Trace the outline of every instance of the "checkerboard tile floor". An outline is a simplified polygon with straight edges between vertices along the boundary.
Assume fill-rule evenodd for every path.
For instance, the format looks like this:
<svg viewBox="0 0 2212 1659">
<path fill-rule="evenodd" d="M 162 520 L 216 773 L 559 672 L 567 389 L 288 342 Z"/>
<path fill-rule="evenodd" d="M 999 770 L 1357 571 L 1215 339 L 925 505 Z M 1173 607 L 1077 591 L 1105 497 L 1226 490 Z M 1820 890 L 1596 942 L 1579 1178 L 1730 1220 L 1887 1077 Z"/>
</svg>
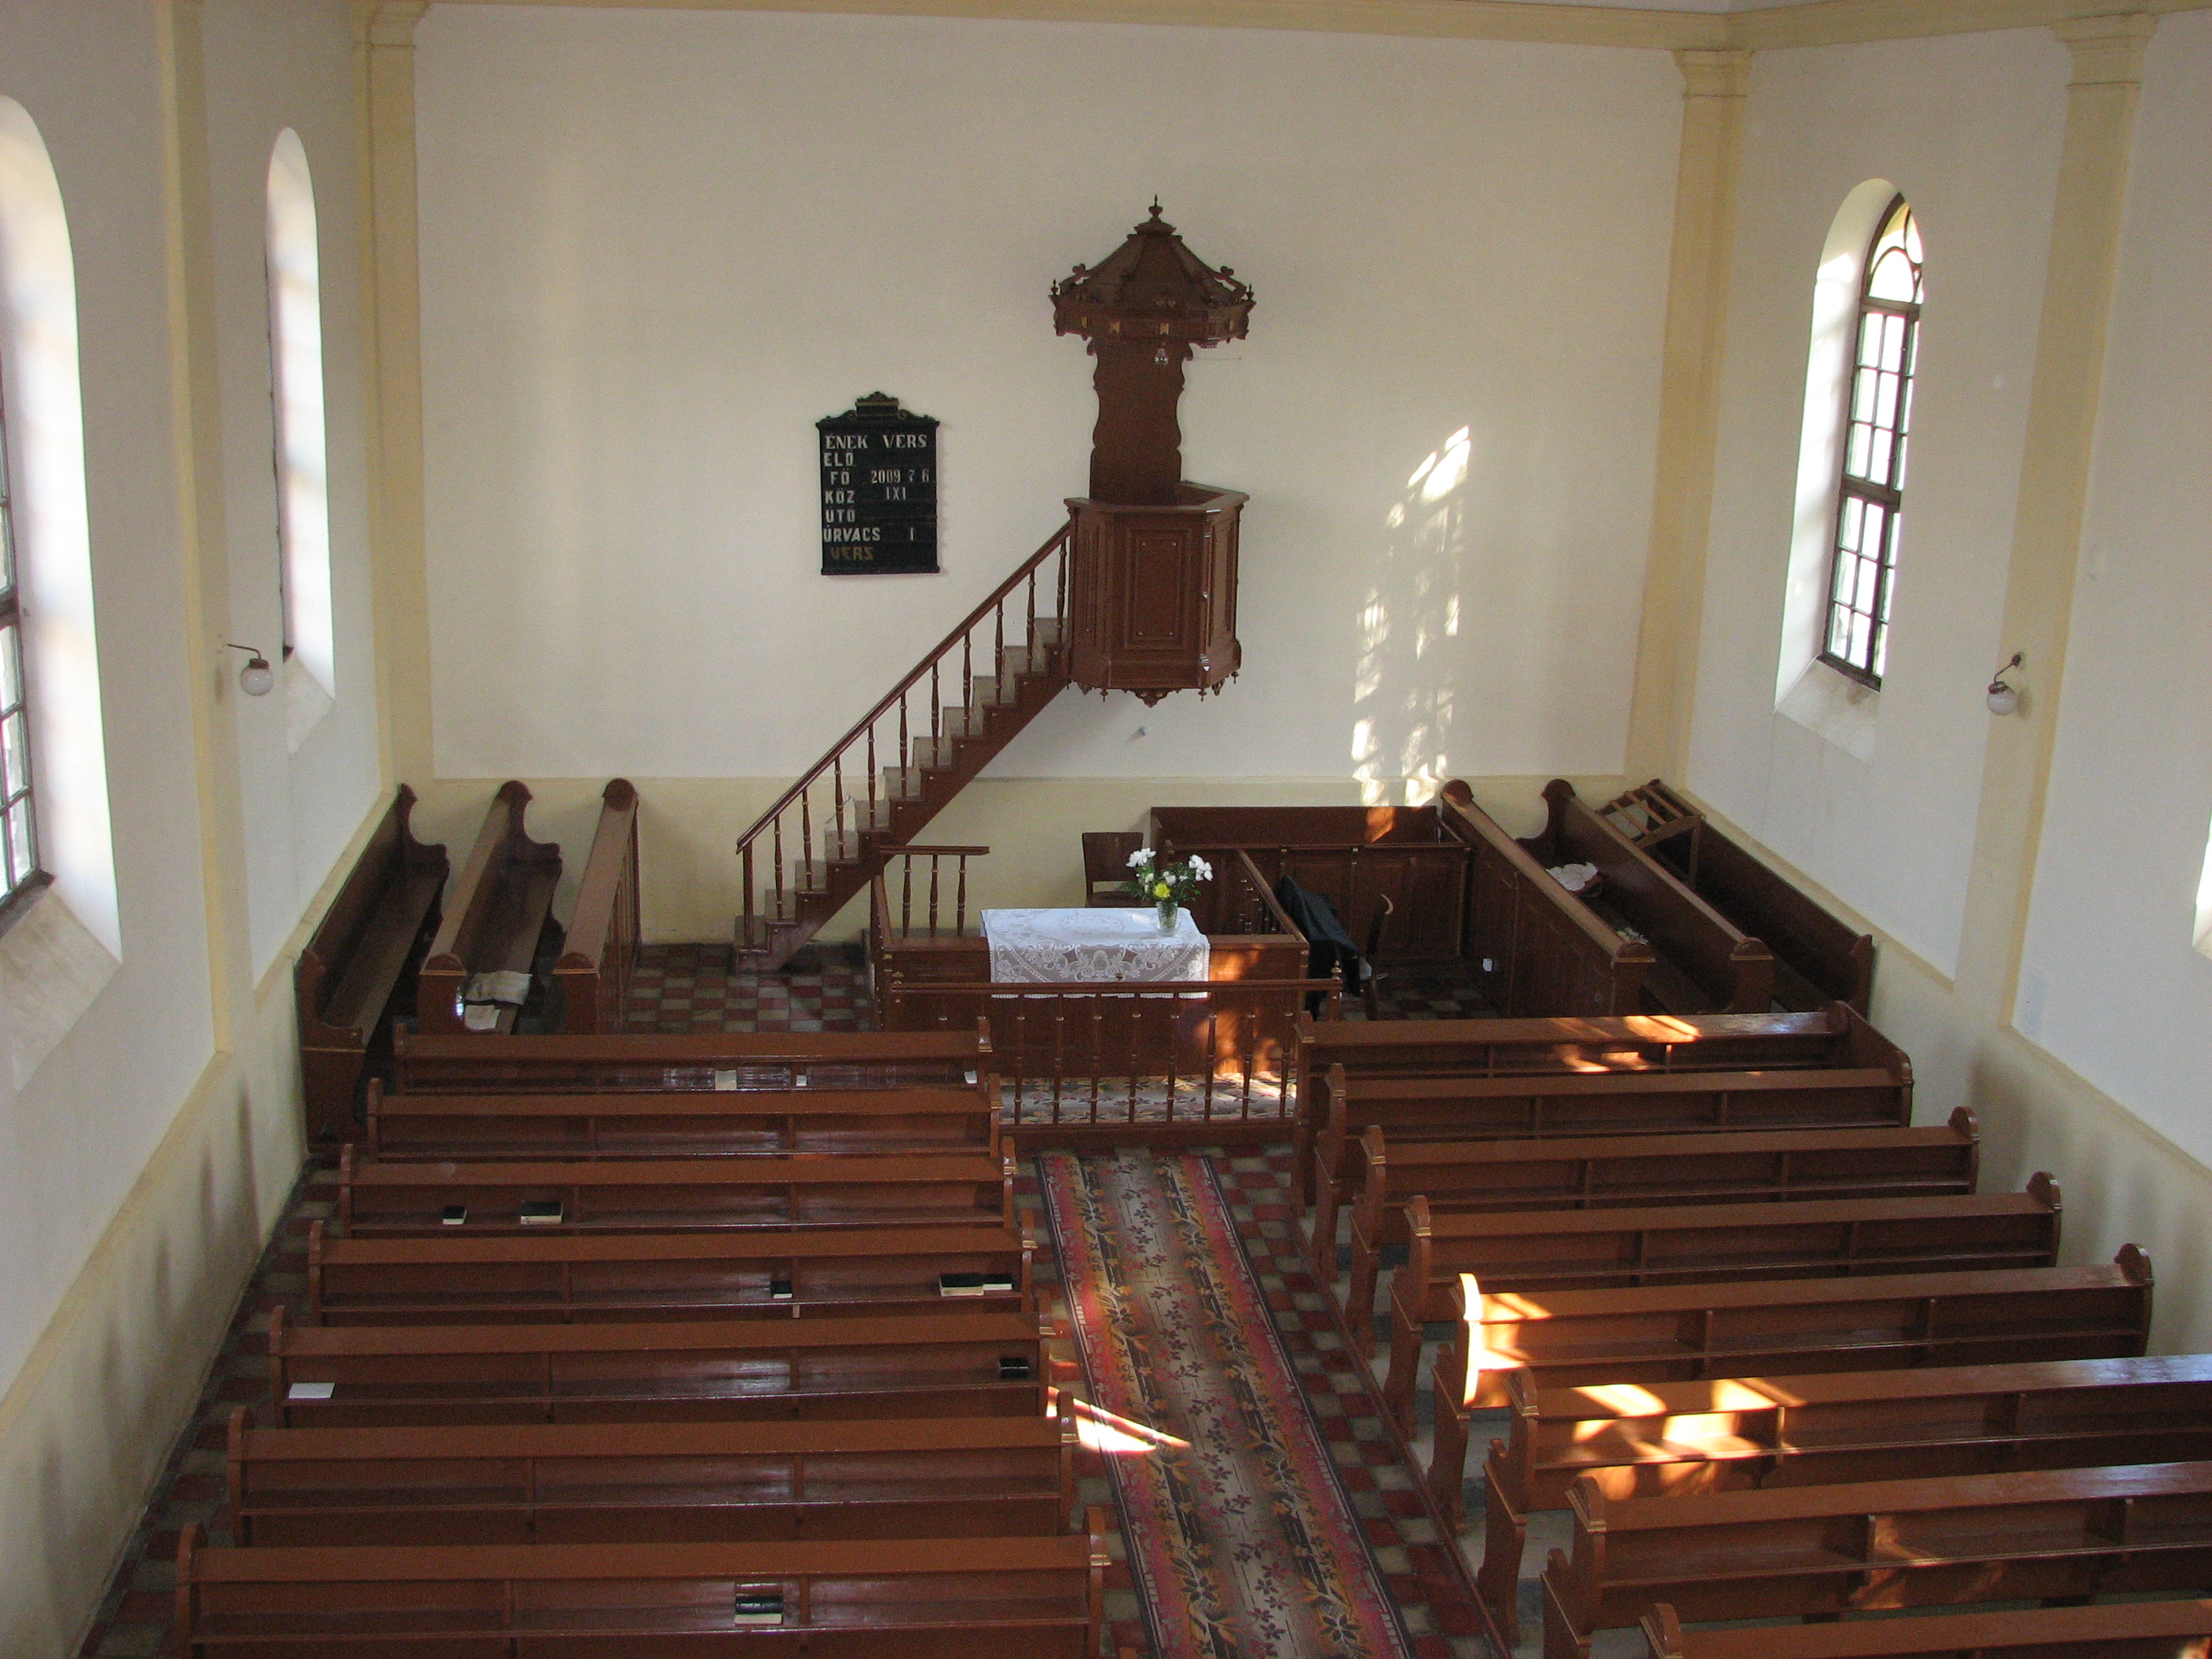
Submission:
<svg viewBox="0 0 2212 1659">
<path fill-rule="evenodd" d="M 626 1018 L 629 1030 L 635 1032 L 849 1031 L 873 1030 L 872 1004 L 864 962 L 854 950 L 835 945 L 810 945 L 785 972 L 734 972 L 726 945 L 644 945 L 639 952 Z"/>
</svg>

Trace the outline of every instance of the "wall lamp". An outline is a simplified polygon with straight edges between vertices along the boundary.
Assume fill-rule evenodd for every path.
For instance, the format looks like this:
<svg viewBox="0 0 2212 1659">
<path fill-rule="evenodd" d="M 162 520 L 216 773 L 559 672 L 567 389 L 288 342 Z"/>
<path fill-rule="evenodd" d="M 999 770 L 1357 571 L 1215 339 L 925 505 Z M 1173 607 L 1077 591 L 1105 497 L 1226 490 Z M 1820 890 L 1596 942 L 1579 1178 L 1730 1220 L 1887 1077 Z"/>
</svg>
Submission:
<svg viewBox="0 0 2212 1659">
<path fill-rule="evenodd" d="M 1986 701 L 1990 711 L 1993 715 L 2003 716 L 2015 714 L 2020 707 L 2021 695 L 2019 690 L 2003 678 L 2008 672 L 2021 666 L 2024 659 L 2022 653 L 2015 653 L 2006 664 L 2002 665 L 1986 689 Z"/>
<path fill-rule="evenodd" d="M 228 642 L 225 648 L 240 650 L 248 653 L 248 659 L 240 672 L 239 681 L 241 688 L 247 695 L 257 697 L 267 695 L 273 686 L 275 678 L 270 664 L 257 647 Z"/>
</svg>

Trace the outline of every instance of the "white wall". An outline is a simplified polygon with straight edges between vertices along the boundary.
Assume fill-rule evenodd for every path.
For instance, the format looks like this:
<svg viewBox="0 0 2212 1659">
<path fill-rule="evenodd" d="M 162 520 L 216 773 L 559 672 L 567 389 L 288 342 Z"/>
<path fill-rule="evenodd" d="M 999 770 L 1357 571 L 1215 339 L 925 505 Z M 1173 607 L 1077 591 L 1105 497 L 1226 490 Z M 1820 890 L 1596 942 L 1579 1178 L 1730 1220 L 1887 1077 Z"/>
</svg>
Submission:
<svg viewBox="0 0 2212 1659">
<path fill-rule="evenodd" d="M 2212 1162 L 2212 1117 L 2204 1080 L 2212 1074 L 2212 963 L 2191 947 L 2212 805 L 2212 481 L 2204 458 L 2212 424 L 2212 173 L 2206 167 L 2205 134 L 2212 126 L 2212 14 L 2164 19 L 2148 51 L 2087 525 L 2075 601 L 2048 803 L 2015 1024 L 2199 1159 Z"/>
<path fill-rule="evenodd" d="M 2027 29 L 1949 39 L 1762 53 L 1754 65 L 1747 118 L 1690 784 L 1717 806 L 1946 975 L 1956 963 L 1987 725 L 1980 692 L 1995 663 L 2064 105 L 2068 58 L 2046 31 Z M 1859 758 L 1775 708 L 1815 270 L 1832 219 L 1851 190 L 1874 177 L 1894 181 L 1917 208 L 1927 247 L 1927 294 L 1889 654 L 1869 761 Z"/>
<path fill-rule="evenodd" d="M 1348 776 L 1360 720 L 1375 774 L 1614 772 L 1623 741 L 1648 509 L 1680 82 L 1665 54 L 1444 41 L 959 21 L 439 5 L 418 30 L 425 391 L 436 769 L 444 775 L 792 777 L 1057 524 L 1084 482 L 1094 406 L 1082 344 L 1051 333 L 1048 283 L 1115 247 L 1157 191 L 1196 252 L 1256 283 L 1251 341 L 1198 356 L 1183 404 L 1187 477 L 1248 490 L 1241 623 L 1247 671 L 1218 702 L 1062 699 L 998 764 L 1002 775 Z M 879 386 L 944 421 L 943 575 L 833 580 L 818 574 L 812 422 Z M 1407 479 L 1462 427 L 1472 434 L 1463 481 L 1429 500 Z"/>
</svg>

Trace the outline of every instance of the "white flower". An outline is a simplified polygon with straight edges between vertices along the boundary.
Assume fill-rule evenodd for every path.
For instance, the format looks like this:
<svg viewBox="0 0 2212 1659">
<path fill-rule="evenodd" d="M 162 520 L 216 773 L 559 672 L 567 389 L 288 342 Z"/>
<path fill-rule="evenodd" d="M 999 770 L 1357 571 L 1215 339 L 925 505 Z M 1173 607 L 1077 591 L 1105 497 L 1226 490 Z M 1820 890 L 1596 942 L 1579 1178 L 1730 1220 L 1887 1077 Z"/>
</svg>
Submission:
<svg viewBox="0 0 2212 1659">
<path fill-rule="evenodd" d="M 1192 855 L 1188 861 L 1190 872 L 1193 878 L 1198 880 L 1211 879 L 1213 872 L 1209 864 L 1201 857 Z"/>
<path fill-rule="evenodd" d="M 1152 861 L 1153 854 L 1152 849 L 1141 847 L 1130 854 L 1127 861 L 1129 867 L 1138 869 L 1148 867 Z"/>
</svg>

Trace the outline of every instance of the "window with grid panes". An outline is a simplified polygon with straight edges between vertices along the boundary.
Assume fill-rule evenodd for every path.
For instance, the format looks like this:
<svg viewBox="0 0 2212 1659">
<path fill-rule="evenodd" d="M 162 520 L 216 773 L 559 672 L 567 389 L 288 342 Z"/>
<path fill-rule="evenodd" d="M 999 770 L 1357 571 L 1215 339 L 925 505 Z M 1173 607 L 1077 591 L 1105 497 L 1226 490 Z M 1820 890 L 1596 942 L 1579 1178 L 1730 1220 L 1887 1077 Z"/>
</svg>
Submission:
<svg viewBox="0 0 2212 1659">
<path fill-rule="evenodd" d="M 1830 587 L 1830 604 L 1821 659 L 1856 681 L 1878 688 L 1885 670 L 1922 301 L 1923 297 L 1922 241 L 1911 209 L 1901 194 L 1893 200 L 1869 245 L 1862 288 Z"/>
<path fill-rule="evenodd" d="M 13 507 L 3 427 L 0 427 L 0 907 L 27 890 L 39 873 L 23 657 L 13 530 Z"/>
</svg>

